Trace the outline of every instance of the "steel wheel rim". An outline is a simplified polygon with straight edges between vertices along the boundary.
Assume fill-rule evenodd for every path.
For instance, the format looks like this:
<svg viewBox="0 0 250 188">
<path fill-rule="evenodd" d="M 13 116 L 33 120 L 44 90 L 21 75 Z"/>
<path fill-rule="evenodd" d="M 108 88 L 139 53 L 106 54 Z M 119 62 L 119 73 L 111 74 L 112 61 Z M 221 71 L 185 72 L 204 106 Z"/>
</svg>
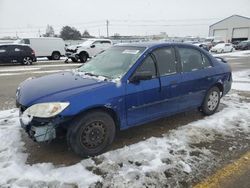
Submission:
<svg viewBox="0 0 250 188">
<path fill-rule="evenodd" d="M 208 98 L 208 100 L 207 105 L 209 110 L 212 111 L 217 107 L 219 100 L 219 96 L 218 92 L 214 91 L 212 92 L 211 92 Z"/>
<path fill-rule="evenodd" d="M 88 149 L 95 149 L 101 145 L 105 140 L 107 134 L 107 130 L 105 125 L 103 122 L 99 121 L 95 121 L 90 123 L 82 129 L 81 134 L 80 141 L 81 145 Z"/>
</svg>

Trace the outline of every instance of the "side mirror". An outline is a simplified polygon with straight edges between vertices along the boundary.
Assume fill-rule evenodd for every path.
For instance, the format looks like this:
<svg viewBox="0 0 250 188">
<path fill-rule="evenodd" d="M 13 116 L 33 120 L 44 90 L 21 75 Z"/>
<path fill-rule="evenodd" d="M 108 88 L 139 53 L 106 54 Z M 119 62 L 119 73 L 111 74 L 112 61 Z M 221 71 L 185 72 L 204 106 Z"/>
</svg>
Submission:
<svg viewBox="0 0 250 188">
<path fill-rule="evenodd" d="M 142 71 L 140 72 L 136 72 L 129 80 L 129 82 L 133 83 L 137 83 L 141 81 L 142 80 L 148 80 L 152 79 L 153 76 L 151 72 L 149 71 Z"/>
<path fill-rule="evenodd" d="M 89 47 L 94 48 L 95 48 L 95 45 L 93 44 Z"/>
</svg>

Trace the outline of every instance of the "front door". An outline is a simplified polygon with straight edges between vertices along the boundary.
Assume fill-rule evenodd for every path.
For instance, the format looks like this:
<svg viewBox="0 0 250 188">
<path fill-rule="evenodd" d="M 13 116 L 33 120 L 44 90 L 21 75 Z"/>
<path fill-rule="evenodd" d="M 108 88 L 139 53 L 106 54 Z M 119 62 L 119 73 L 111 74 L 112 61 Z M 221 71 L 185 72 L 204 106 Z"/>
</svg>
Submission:
<svg viewBox="0 0 250 188">
<path fill-rule="evenodd" d="M 135 76 L 136 72 L 149 72 L 153 75 L 151 79 L 143 80 L 138 81 L 140 82 L 133 83 L 129 82 L 127 83 L 126 94 L 126 102 L 127 118 L 127 122 L 128 126 L 137 125 L 135 124 L 140 124 L 151 119 L 153 117 L 158 113 L 160 102 L 159 104 L 160 96 L 160 81 L 156 74 L 156 65 L 151 55 L 148 55 L 142 63 L 137 69 L 134 74 Z"/>
<path fill-rule="evenodd" d="M 182 93 L 180 92 L 180 88 L 179 84 L 181 81 L 181 74 L 180 74 L 178 66 L 174 48 L 170 46 L 166 46 L 168 47 L 162 47 L 155 50 L 152 53 L 156 60 L 158 66 L 161 82 L 161 103 L 162 101 L 161 109 L 159 109 L 161 115 L 169 115 L 179 111 L 180 107 L 179 106 L 179 100 L 181 96 L 182 98 Z"/>
</svg>

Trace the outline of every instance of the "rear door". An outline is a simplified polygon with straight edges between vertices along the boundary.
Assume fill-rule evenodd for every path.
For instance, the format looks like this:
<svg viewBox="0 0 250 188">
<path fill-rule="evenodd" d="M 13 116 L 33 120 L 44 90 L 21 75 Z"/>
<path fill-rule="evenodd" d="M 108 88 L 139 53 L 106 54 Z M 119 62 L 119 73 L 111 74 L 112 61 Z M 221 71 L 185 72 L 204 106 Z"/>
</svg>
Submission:
<svg viewBox="0 0 250 188">
<path fill-rule="evenodd" d="M 22 46 L 13 46 L 13 48 L 11 50 L 13 54 L 13 60 L 16 62 L 22 62 L 23 59 L 25 55 L 25 53 Z"/>
<path fill-rule="evenodd" d="M 141 72 L 149 72 L 153 75 L 151 79 L 147 80 L 142 80 L 137 83 L 132 83 L 128 81 L 127 86 L 126 102 L 127 114 L 127 120 L 128 126 L 130 126 L 143 123 L 143 122 L 148 121 L 154 117 L 159 113 L 160 104 L 160 99 L 161 95 L 160 90 L 160 81 L 156 73 L 156 65 L 151 55 L 148 55 L 137 69 L 136 71 Z"/>
<path fill-rule="evenodd" d="M 179 101 L 180 108 L 181 110 L 194 107 L 197 107 L 201 105 L 204 99 L 206 92 L 212 85 L 215 81 L 214 74 L 214 69 L 208 57 L 198 49 L 192 47 L 178 46 L 178 54 L 179 60 L 181 64 L 182 77 L 179 86 L 179 92 L 183 93 Z"/>
</svg>

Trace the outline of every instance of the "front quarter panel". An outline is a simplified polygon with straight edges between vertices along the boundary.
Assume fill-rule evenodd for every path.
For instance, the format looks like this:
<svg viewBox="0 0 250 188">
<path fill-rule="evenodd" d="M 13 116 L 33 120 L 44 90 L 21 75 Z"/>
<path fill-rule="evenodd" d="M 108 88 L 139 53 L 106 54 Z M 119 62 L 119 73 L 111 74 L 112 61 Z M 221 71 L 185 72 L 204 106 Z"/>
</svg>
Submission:
<svg viewBox="0 0 250 188">
<path fill-rule="evenodd" d="M 87 92 L 80 92 L 73 95 L 69 97 L 64 98 L 64 102 L 65 101 L 71 102 L 70 103 L 69 107 L 64 110 L 60 115 L 63 116 L 75 116 L 79 114 L 83 113 L 88 110 L 99 108 L 107 108 L 113 110 L 116 114 L 120 122 L 120 127 L 126 126 L 126 122 L 125 103 L 124 97 L 125 89 L 124 84 L 120 83 L 112 83 L 92 90 Z"/>
</svg>

